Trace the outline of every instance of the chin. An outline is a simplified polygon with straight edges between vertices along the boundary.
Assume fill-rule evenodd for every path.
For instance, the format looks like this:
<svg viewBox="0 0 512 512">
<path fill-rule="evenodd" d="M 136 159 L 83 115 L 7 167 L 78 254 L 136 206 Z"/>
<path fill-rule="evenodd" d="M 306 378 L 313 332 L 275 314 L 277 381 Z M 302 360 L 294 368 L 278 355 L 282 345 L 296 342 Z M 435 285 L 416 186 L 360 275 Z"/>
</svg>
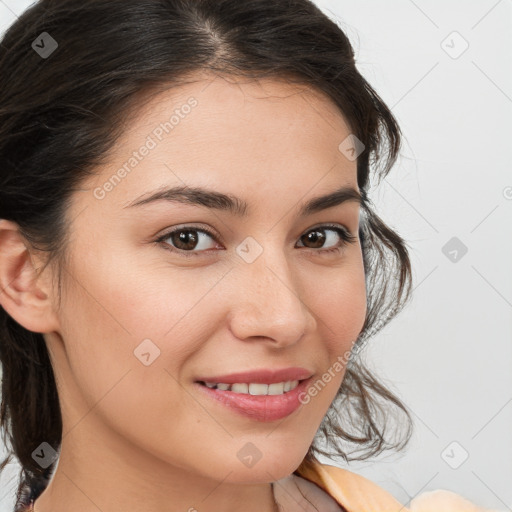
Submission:
<svg viewBox="0 0 512 512">
<path fill-rule="evenodd" d="M 306 453 L 294 453 L 290 452 L 285 455 L 280 451 L 278 452 L 269 452 L 261 454 L 261 458 L 254 457 L 252 460 L 249 456 L 240 462 L 237 461 L 228 468 L 226 468 L 225 475 L 231 471 L 228 479 L 230 482 L 237 483 L 251 484 L 270 483 L 288 476 L 292 474 L 300 465 Z"/>
</svg>

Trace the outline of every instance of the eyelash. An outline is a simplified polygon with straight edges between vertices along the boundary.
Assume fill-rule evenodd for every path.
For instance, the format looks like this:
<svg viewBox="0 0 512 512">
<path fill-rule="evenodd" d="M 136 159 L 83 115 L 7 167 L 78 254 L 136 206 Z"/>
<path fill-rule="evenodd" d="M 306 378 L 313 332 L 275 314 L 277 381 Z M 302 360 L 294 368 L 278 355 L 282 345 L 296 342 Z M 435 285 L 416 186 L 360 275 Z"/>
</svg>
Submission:
<svg viewBox="0 0 512 512">
<path fill-rule="evenodd" d="M 175 248 L 164 241 L 174 234 L 184 231 L 195 231 L 204 233 L 210 236 L 214 241 L 218 242 L 214 233 L 208 229 L 204 228 L 198 228 L 191 226 L 185 226 L 169 231 L 157 239 L 154 243 L 163 244 L 165 249 L 185 257 L 196 257 L 201 255 L 205 251 L 185 251 Z M 328 249 L 311 249 L 312 251 L 323 254 L 339 252 L 349 244 L 357 243 L 358 238 L 344 228 L 335 225 L 327 224 L 323 225 L 317 226 L 305 232 L 306 234 L 317 229 L 320 230 L 327 228 L 330 230 L 337 232 L 342 240 L 341 246 Z"/>
</svg>

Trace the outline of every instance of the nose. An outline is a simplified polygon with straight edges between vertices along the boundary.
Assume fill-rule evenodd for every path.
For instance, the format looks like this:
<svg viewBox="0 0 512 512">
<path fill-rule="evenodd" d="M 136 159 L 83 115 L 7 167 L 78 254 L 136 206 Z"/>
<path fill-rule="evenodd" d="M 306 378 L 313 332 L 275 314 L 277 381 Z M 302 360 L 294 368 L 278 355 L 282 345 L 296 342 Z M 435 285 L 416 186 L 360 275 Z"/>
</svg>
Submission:
<svg viewBox="0 0 512 512">
<path fill-rule="evenodd" d="M 316 320 L 304 300 L 303 293 L 298 279 L 290 269 L 283 252 L 276 251 L 272 256 L 267 248 L 257 260 L 251 263 L 240 262 L 232 277 L 238 283 L 243 283 L 236 286 L 235 291 L 231 296 L 232 304 L 230 315 L 230 324 L 232 332 L 238 339 L 246 340 L 259 338 L 267 341 L 276 348 L 282 348 L 296 343 L 302 339 L 306 333 L 314 331 L 316 324 Z"/>
</svg>

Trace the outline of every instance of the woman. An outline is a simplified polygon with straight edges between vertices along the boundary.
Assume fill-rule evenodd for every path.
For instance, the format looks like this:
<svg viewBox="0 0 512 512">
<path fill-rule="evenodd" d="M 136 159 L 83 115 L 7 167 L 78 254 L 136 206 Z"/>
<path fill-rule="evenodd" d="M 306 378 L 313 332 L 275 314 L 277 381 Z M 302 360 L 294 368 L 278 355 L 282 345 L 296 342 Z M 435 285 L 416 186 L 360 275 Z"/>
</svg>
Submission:
<svg viewBox="0 0 512 512">
<path fill-rule="evenodd" d="M 394 116 L 356 69 L 352 47 L 341 29 L 308 0 L 42 0 L 25 12 L 6 32 L 0 52 L 0 157 L 2 161 L 0 203 L 1 360 L 3 369 L 1 422 L 13 454 L 22 466 L 16 509 L 40 512 L 186 510 L 191 511 L 406 510 L 393 497 L 361 476 L 318 462 L 317 454 L 359 459 L 404 446 L 411 432 L 406 407 L 357 361 L 359 348 L 403 308 L 411 292 L 411 270 L 405 242 L 377 216 L 367 195 L 372 171 L 378 179 L 389 173 L 400 148 L 400 131 Z M 388 422 L 393 411 L 402 419 L 391 436 Z"/>
</svg>

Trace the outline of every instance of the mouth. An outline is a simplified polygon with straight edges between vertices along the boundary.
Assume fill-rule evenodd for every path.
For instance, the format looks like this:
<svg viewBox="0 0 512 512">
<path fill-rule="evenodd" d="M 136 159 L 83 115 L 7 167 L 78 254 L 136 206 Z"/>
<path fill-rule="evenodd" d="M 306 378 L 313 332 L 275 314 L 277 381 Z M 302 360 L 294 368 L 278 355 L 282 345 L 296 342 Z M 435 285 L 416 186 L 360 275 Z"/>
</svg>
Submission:
<svg viewBox="0 0 512 512">
<path fill-rule="evenodd" d="M 270 422 L 285 418 L 300 408 L 303 404 L 300 400 L 313 378 L 313 376 L 305 379 L 269 383 L 239 382 L 232 383 L 210 382 L 203 380 L 195 381 L 194 384 L 201 393 L 212 400 L 215 407 L 220 406 L 247 418 L 261 422 Z"/>
<path fill-rule="evenodd" d="M 231 384 L 227 383 L 220 383 L 201 381 L 196 381 L 200 384 L 214 390 L 230 391 L 236 393 L 255 396 L 282 395 L 295 389 L 303 380 L 284 381 L 270 384 L 264 383 L 235 383 Z"/>
</svg>

